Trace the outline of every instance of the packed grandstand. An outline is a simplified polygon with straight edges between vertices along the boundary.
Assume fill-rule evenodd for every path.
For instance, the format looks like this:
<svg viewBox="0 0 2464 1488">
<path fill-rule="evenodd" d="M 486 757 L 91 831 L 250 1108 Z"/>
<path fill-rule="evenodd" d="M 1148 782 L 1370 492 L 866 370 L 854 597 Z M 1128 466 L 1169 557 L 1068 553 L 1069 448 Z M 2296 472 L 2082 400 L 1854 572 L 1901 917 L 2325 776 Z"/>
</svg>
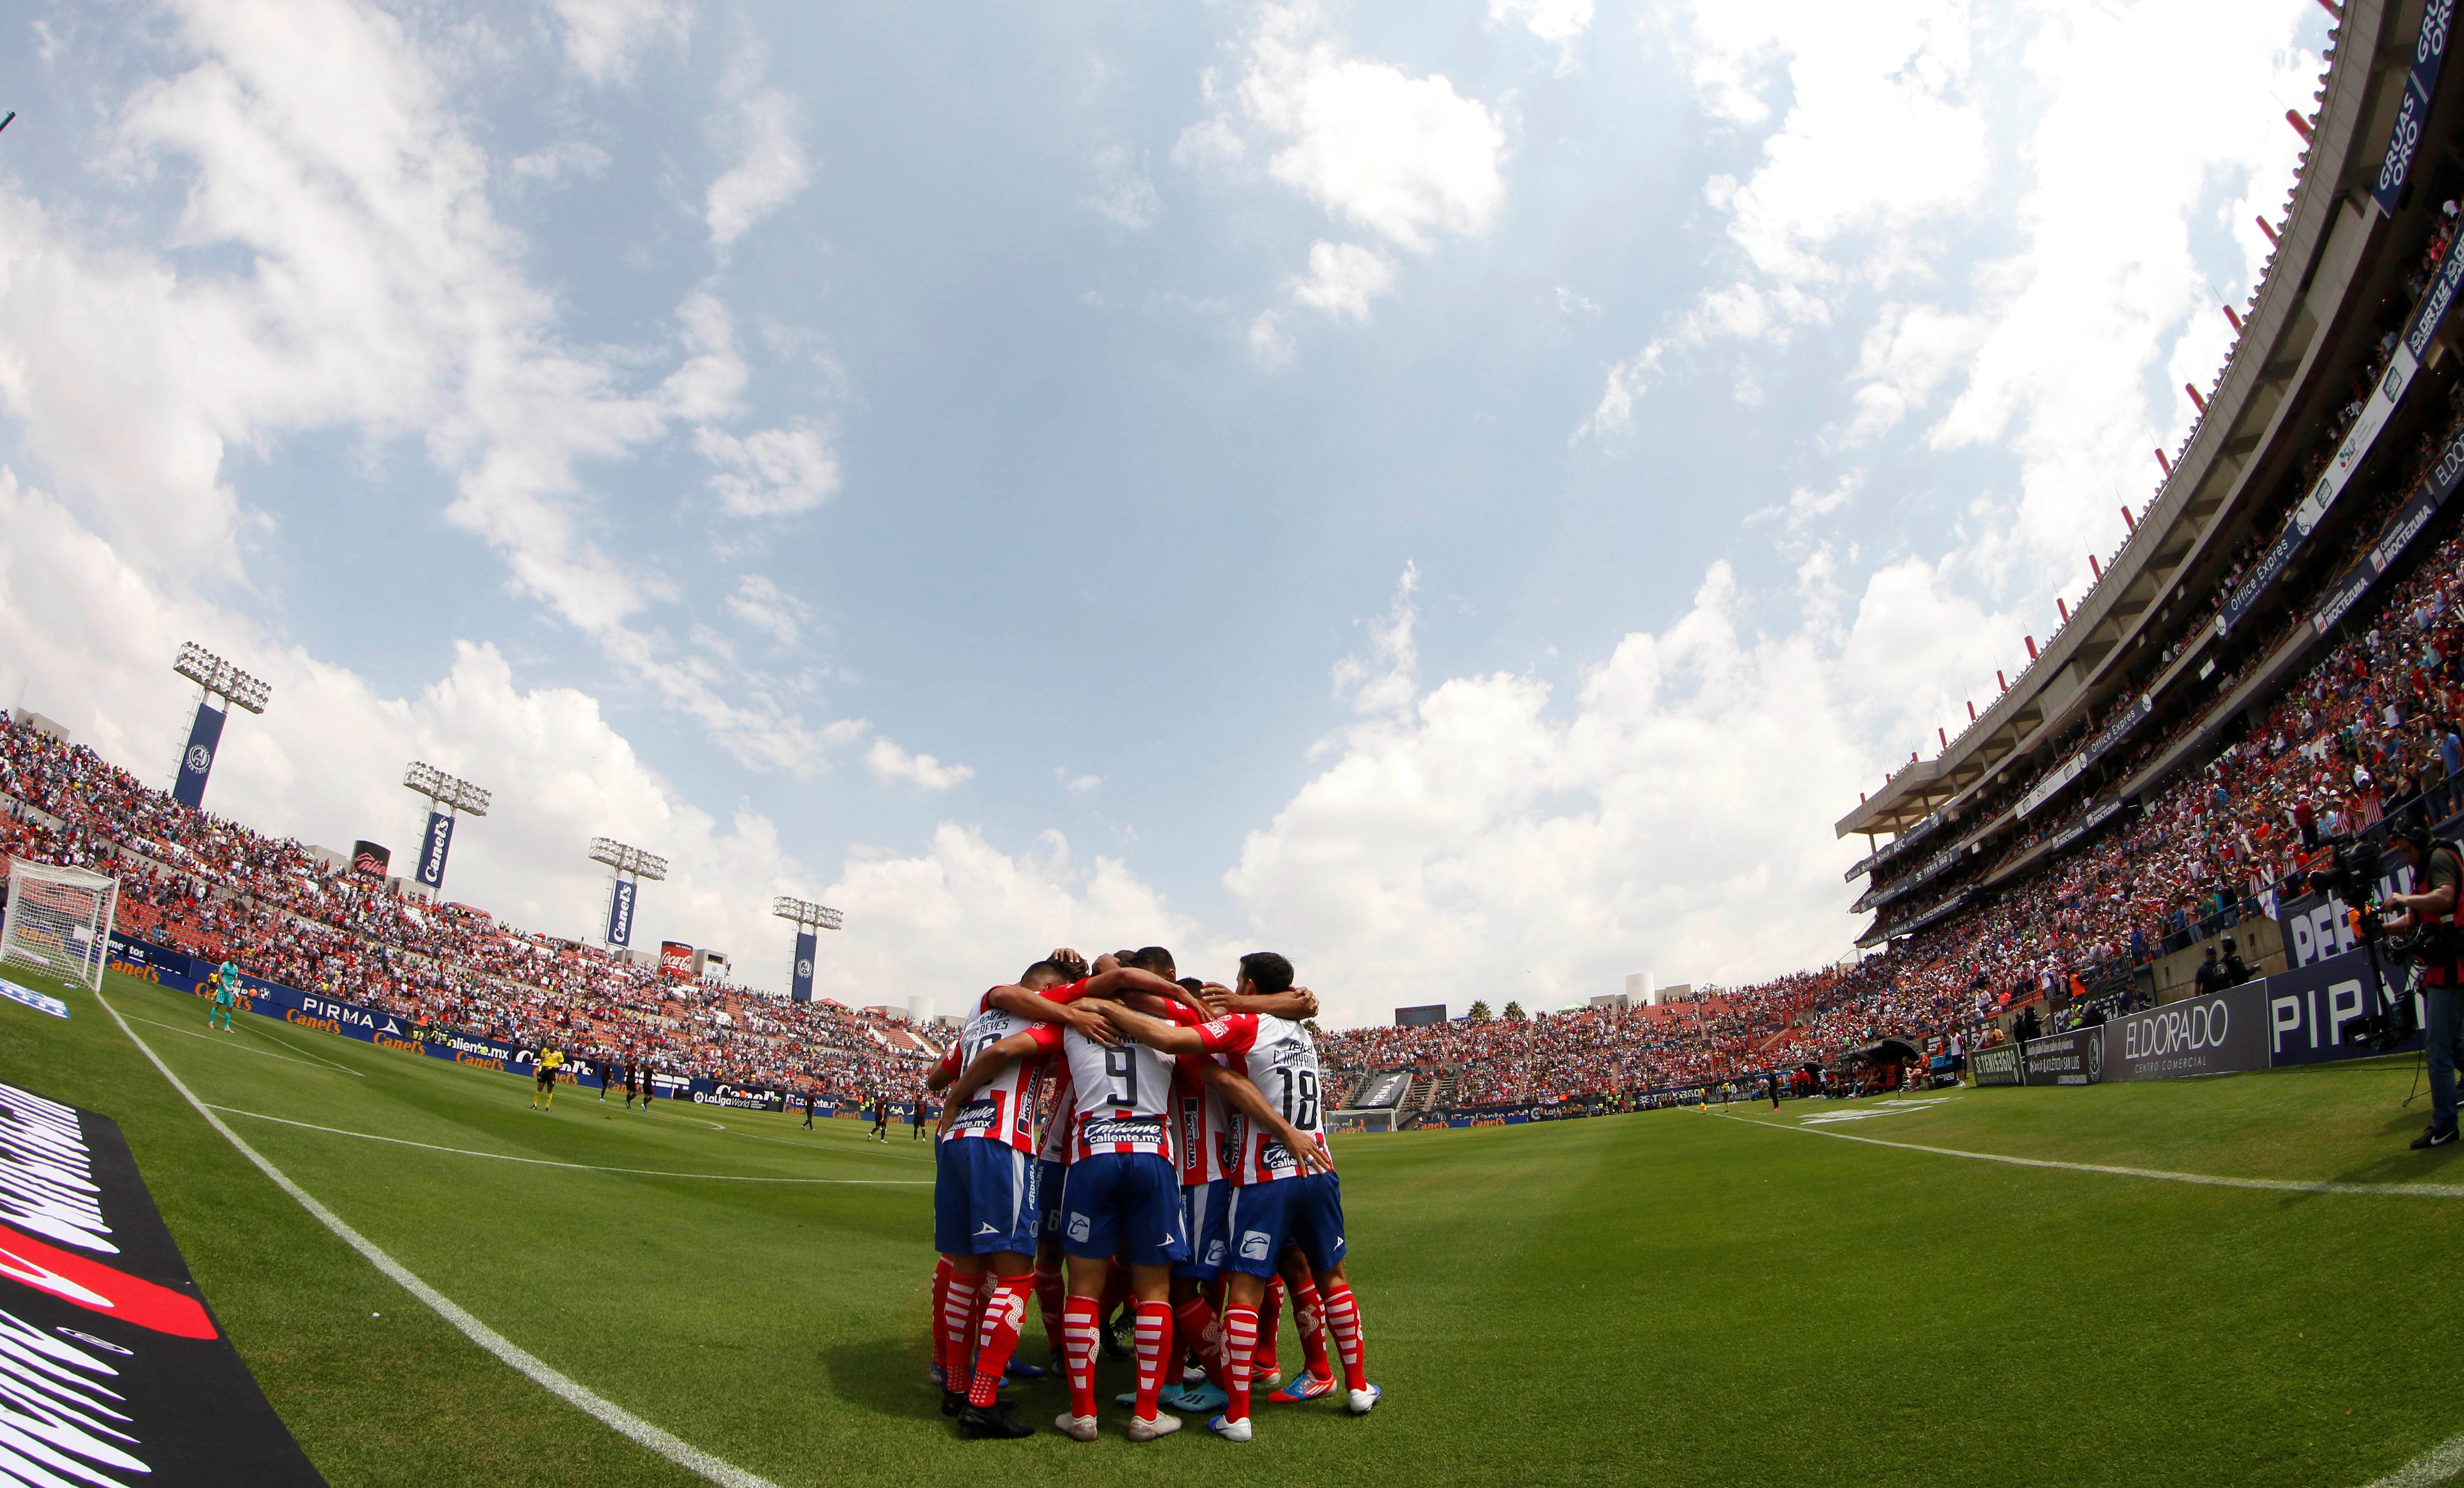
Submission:
<svg viewBox="0 0 2464 1488">
<path fill-rule="evenodd" d="M 1887 1037 L 1917 1048 L 1916 1071 L 2029 1025 L 2162 995 L 2157 964 L 2272 912 L 2329 847 L 2406 811 L 2444 822 L 2464 788 L 2464 546 L 2449 499 L 2464 475 L 2464 393 L 2452 304 L 2464 266 L 2453 251 L 2464 181 L 2453 75 L 2411 118 L 2421 144 L 2387 186 L 2402 67 L 2339 65 L 2338 50 L 2380 48 L 2343 23 L 2311 115 L 2292 119 L 2303 168 L 2279 218 L 2258 224 L 2277 248 L 2258 288 L 2231 319 L 2238 338 L 2181 448 L 2158 457 L 2164 479 L 2046 644 L 1932 761 L 1914 756 L 1837 827 L 1865 837 L 1862 958 L 1668 1003 L 1331 1032 L 1327 1063 L 1394 1100 L 1397 1113 L 1617 1109 L 1782 1072 L 1800 1083 Z M 589 945 L 517 929 L 474 909 L 392 895 L 302 847 L 184 807 L 91 752 L 17 722 L 0 722 L 7 852 L 39 861 L 106 867 L 122 880 L 118 927 L 127 934 L 238 964 L 246 972 L 444 1029 L 844 1100 L 915 1092 L 932 1045 L 892 1019 L 673 980 Z"/>
</svg>

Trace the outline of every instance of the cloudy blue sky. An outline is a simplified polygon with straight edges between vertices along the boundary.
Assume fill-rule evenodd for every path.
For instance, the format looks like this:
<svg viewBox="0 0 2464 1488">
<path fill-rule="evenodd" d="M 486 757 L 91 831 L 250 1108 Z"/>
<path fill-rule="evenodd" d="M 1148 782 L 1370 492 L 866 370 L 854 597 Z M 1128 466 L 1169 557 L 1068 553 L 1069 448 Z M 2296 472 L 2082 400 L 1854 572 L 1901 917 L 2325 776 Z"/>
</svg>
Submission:
<svg viewBox="0 0 2464 1488">
<path fill-rule="evenodd" d="M 418 808 L 397 781 L 414 755 L 497 788 L 500 811 L 458 840 L 449 891 L 530 925 L 581 934 L 603 893 L 583 843 L 609 833 L 673 858 L 636 932 L 728 948 L 751 981 L 783 980 L 781 891 L 841 904 L 825 990 L 955 1007 L 1050 944 L 1167 941 L 1210 974 L 1241 948 L 1284 947 L 1348 1021 L 1412 1001 L 1566 1003 L 1644 969 L 1675 982 L 1761 975 L 1838 956 L 1855 931 L 1830 822 L 2010 668 L 2111 548 L 2221 358 L 2292 173 L 2329 19 L 2315 0 L 1731 5 L 1577 0 L 909 8 L 592 0 L 489 7 L 192 0 L 23 7 L 1 60 L 0 469 L 0 692 L 164 783 L 187 720 L 170 655 L 194 638 L 271 678 L 270 712 L 234 722 L 209 804 L 311 842 L 416 844 Z"/>
</svg>

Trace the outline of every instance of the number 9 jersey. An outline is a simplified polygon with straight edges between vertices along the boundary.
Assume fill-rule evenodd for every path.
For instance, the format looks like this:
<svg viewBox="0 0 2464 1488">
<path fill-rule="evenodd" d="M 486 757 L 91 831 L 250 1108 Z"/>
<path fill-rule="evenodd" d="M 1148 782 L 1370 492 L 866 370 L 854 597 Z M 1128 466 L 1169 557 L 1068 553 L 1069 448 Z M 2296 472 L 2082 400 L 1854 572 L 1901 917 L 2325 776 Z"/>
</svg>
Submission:
<svg viewBox="0 0 2464 1488">
<path fill-rule="evenodd" d="M 1207 1052 L 1232 1055 L 1267 1103 L 1323 1152 L 1322 1087 L 1318 1055 L 1309 1031 L 1299 1022 L 1263 1014 L 1231 1013 L 1199 1027 Z M 1231 1179 L 1237 1185 L 1253 1185 L 1302 1176 L 1297 1160 L 1274 1135 L 1260 1129 L 1237 1109 L 1231 1113 L 1237 1161 Z"/>
<path fill-rule="evenodd" d="M 1169 1119 L 1174 1092 L 1175 1059 L 1129 1039 L 1111 1046 L 1100 1045 L 1070 1030 L 1062 1038 L 1075 1107 L 1076 1133 L 1071 1154 L 1072 1162 L 1105 1154 L 1151 1153 L 1172 1160 Z M 1164 1015 L 1184 1025 L 1195 1024 L 1195 1014 L 1173 1004 Z"/>
</svg>

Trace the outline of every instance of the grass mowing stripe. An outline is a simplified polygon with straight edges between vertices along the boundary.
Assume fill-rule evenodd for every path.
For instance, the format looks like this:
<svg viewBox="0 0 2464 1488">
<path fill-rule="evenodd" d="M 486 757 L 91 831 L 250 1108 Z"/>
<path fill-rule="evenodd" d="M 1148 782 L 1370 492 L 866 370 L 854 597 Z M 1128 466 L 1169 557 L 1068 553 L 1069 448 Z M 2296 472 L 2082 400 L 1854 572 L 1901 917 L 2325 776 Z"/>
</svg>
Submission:
<svg viewBox="0 0 2464 1488">
<path fill-rule="evenodd" d="M 588 1165 L 451 1147 L 319 1125 L 228 1106 L 213 1105 L 212 1110 L 307 1130 L 456 1155 L 575 1170 L 702 1181 L 765 1184 L 865 1186 L 931 1186 L 932 1180 L 882 1180 L 740 1175 L 719 1175 Z"/>
<path fill-rule="evenodd" d="M 224 1047 L 271 1058 L 316 1067 L 325 1067 L 359 1077 L 365 1077 L 362 1073 L 327 1060 L 312 1060 L 251 1048 L 246 1045 L 214 1040 Z M 214 1039 L 214 1034 L 181 1028 L 153 1019 L 136 1018 L 132 1021 L 143 1022 L 188 1036 Z"/>
<path fill-rule="evenodd" d="M 681 1467 L 725 1488 L 778 1488 L 775 1484 L 695 1447 L 605 1398 L 519 1347 L 429 1285 L 344 1222 L 249 1145 L 187 1088 L 97 988 L 94 994 L 122 1032 L 181 1097 L 220 1135 L 288 1195 L 380 1271 L 488 1352 L 605 1425 Z"/>
<path fill-rule="evenodd" d="M 1859 1136 L 1817 1126 L 1793 1125 L 1743 1117 L 1727 1118 L 1766 1129 L 1781 1129 L 1926 1154 L 2025 1166 L 2131 1177 L 2201 1186 L 2307 1193 L 2455 1198 L 2464 1198 L 2464 1185 L 2431 1184 L 2386 1184 L 2247 1178 L 2116 1166 L 2085 1164 L 1969 1151 Z"/>
</svg>

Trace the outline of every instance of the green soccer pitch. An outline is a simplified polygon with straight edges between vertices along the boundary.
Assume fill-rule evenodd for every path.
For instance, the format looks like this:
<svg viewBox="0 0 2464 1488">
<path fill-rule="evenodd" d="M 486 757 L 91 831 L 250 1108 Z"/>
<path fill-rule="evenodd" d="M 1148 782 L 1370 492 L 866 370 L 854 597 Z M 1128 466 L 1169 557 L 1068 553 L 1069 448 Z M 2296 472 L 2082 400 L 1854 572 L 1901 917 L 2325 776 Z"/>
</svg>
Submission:
<svg viewBox="0 0 2464 1488">
<path fill-rule="evenodd" d="M 267 1161 L 447 1299 L 581 1385 L 723 1461 L 776 1484 L 1706 1484 L 2202 1483 L 2360 1488 L 2404 1470 L 2408 1486 L 2443 1481 L 2438 1449 L 2464 1430 L 2464 1396 L 2452 1387 L 2464 1218 L 2464 1149 L 2405 1150 L 2423 1121 L 2409 1058 L 2181 1083 L 1949 1093 L 1938 1102 L 1807 1102 L 1342 1141 L 1337 1147 L 1377 1411 L 1260 1405 L 1257 1441 L 1235 1447 L 1190 1429 L 1155 1445 L 1123 1438 L 1125 1365 L 1104 1364 L 1105 1439 L 957 1442 L 925 1374 L 932 1161 L 902 1126 L 884 1148 L 858 1123 L 661 1104 L 648 1117 L 566 1087 L 548 1115 L 528 1110 L 531 1083 L 242 1015 L 237 1033 L 207 1033 L 204 1004 L 113 973 L 104 994 L 139 1038 Z M 243 1158 L 177 1094 L 92 993 L 8 971 L 68 1000 L 69 1022 L 0 1002 L 0 1078 L 116 1118 L 210 1303 L 308 1454 L 336 1484 L 683 1484 L 701 1481 L 503 1365 L 372 1266 Z M 1057 1379 L 1018 1387 L 1018 1414 L 1045 1427 L 1064 1400 Z M 2087 1169 L 2091 1165 L 2262 1181 L 2238 1187 Z M 1045 1352 L 1032 1312 L 1023 1357 Z"/>
</svg>

